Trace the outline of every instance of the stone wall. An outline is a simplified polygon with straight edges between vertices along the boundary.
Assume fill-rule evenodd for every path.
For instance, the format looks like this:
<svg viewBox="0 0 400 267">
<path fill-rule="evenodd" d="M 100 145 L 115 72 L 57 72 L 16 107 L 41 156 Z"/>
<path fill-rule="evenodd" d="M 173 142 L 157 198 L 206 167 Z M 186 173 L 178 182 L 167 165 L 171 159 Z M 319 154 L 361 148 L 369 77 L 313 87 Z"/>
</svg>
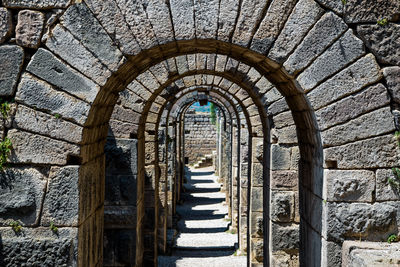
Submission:
<svg viewBox="0 0 400 267">
<path fill-rule="evenodd" d="M 193 114 L 187 113 L 185 116 L 185 157 L 189 157 L 189 164 L 193 164 L 197 163 L 200 159 L 206 155 L 211 155 L 216 149 L 216 126 L 211 123 L 210 114 Z"/>
</svg>

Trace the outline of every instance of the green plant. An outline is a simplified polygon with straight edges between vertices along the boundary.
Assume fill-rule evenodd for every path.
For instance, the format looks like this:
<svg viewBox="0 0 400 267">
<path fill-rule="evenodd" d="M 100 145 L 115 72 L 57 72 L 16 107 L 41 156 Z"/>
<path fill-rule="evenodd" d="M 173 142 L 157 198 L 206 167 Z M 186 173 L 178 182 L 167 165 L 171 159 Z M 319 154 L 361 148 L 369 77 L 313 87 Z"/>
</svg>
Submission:
<svg viewBox="0 0 400 267">
<path fill-rule="evenodd" d="M 6 136 L 2 142 L 0 142 L 0 171 L 4 170 L 5 165 L 7 162 L 7 160 L 12 148 L 12 144 L 11 140 L 7 137 Z"/>
<path fill-rule="evenodd" d="M 323 199 L 323 203 L 326 204 L 327 204 L 327 200 L 325 199 Z"/>
<path fill-rule="evenodd" d="M 383 26 L 387 25 L 388 21 L 387 18 L 382 18 L 384 19 L 377 20 L 377 24 L 381 26 Z"/>
<path fill-rule="evenodd" d="M 215 125 L 216 125 L 216 108 L 214 104 L 212 102 L 210 105 L 210 113 L 211 123 Z"/>
<path fill-rule="evenodd" d="M 3 102 L 0 99 L 0 102 L 2 102 L 0 106 L 0 111 L 3 117 L 3 118 L 7 118 L 8 117 L 8 113 L 10 110 L 10 105 L 7 101 Z"/>
<path fill-rule="evenodd" d="M 388 243 L 397 242 L 399 241 L 399 237 L 397 235 L 393 234 L 389 236 L 387 240 Z"/>
<path fill-rule="evenodd" d="M 61 117 L 61 115 L 57 113 L 53 116 L 57 119 L 60 119 Z"/>
<path fill-rule="evenodd" d="M 50 227 L 50 229 L 53 233 L 57 233 L 58 231 L 58 227 L 55 226 L 54 222 L 51 221 L 50 224 L 49 229 Z"/>
<path fill-rule="evenodd" d="M 9 225 L 11 228 L 12 226 L 12 228 L 15 233 L 17 233 L 21 232 L 22 228 L 22 227 L 18 221 L 11 221 Z"/>
<path fill-rule="evenodd" d="M 400 131 L 396 131 L 394 135 L 394 139 L 396 140 L 398 146 L 400 147 Z"/>
<path fill-rule="evenodd" d="M 347 4 L 347 0 L 341 0 L 343 5 L 346 5 Z"/>
</svg>

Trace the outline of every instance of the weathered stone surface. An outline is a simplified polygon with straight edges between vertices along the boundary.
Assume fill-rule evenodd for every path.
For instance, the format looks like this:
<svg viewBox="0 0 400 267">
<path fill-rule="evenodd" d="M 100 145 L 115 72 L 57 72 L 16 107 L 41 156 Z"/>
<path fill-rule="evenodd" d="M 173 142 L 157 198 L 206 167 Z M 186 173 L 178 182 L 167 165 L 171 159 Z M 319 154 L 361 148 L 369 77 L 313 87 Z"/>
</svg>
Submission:
<svg viewBox="0 0 400 267">
<path fill-rule="evenodd" d="M 306 69 L 299 75 L 297 79 L 299 83 L 305 91 L 309 91 L 322 81 L 332 75 L 360 57 L 365 54 L 365 50 L 363 42 L 354 35 L 352 30 L 348 30 L 345 34 L 330 47 L 321 55 Z"/>
<path fill-rule="evenodd" d="M 128 175 L 137 175 L 137 145 L 138 141 L 135 139 L 122 139 L 108 138 L 105 146 L 106 160 L 106 167 L 107 175 L 113 175 L 117 174 Z"/>
<path fill-rule="evenodd" d="M 69 32 L 63 27 L 59 24 L 57 24 L 48 35 L 45 35 L 46 41 L 45 43 L 49 50 L 58 55 L 69 64 L 99 84 L 104 85 L 107 80 L 111 75 L 110 69 L 108 69 L 89 51 Z"/>
<path fill-rule="evenodd" d="M 64 8 L 70 4 L 71 0 L 3 0 L 3 5 L 7 7 L 14 8 L 22 8 L 41 9 Z"/>
<path fill-rule="evenodd" d="M 296 74 L 302 70 L 306 67 L 344 32 L 346 31 L 348 27 L 344 21 L 339 17 L 333 13 L 329 12 L 324 15 L 320 19 L 309 32 L 301 43 L 296 49 L 292 55 L 290 55 L 288 59 L 284 64 L 285 69 L 291 74 Z"/>
<path fill-rule="evenodd" d="M 18 13 L 18 22 L 16 28 L 16 43 L 19 45 L 30 48 L 36 48 L 40 45 L 40 41 L 44 26 L 45 17 L 43 13 L 38 11 L 23 10 Z"/>
<path fill-rule="evenodd" d="M 365 266 L 395 266 L 400 264 L 400 243 L 394 243 L 388 244 L 387 242 L 383 243 L 377 242 L 373 242 L 345 241 L 342 248 L 343 254 L 342 267 Z"/>
<path fill-rule="evenodd" d="M 115 265 L 116 261 L 119 264 L 127 265 L 131 264 L 135 262 L 136 238 L 136 229 L 105 229 L 104 234 L 104 266 L 109 266 Z"/>
<path fill-rule="evenodd" d="M 59 228 L 57 235 L 52 232 L 48 227 L 44 228 L 37 228 L 33 229 L 27 228 L 23 228 L 23 234 L 17 235 L 9 228 L 0 230 L 0 235 L 2 239 L 2 248 L 0 252 L 0 259 L 1 266 L 7 267 L 22 266 L 33 266 L 37 265 L 44 266 L 60 266 L 64 267 L 77 265 L 78 237 L 77 228 Z"/>
<path fill-rule="evenodd" d="M 5 226 L 9 226 L 9 221 L 14 220 L 19 220 L 24 225 L 34 225 L 39 222 L 40 210 L 46 184 L 46 178 L 37 170 L 33 168 L 27 168 L 13 167 L 15 168 L 3 170 L 0 174 L 0 225 Z"/>
<path fill-rule="evenodd" d="M 42 225 L 47 226 L 52 222 L 56 225 L 65 226 L 78 226 L 79 206 L 79 170 L 80 166 L 67 166 L 62 168 L 54 167 L 51 170 L 49 183 L 46 194 L 45 200 L 43 206 Z"/>
<path fill-rule="evenodd" d="M 386 88 L 381 84 L 376 84 L 378 85 L 371 86 L 353 95 L 351 95 L 343 99 L 315 112 L 320 130 L 324 130 L 339 123 L 347 121 L 360 115 L 364 113 L 378 108 L 382 106 L 388 105 L 390 102 L 390 98 Z"/>
<path fill-rule="evenodd" d="M 377 137 L 344 145 L 341 146 L 324 149 L 324 157 L 325 161 L 336 161 L 338 168 L 344 169 L 357 168 L 368 168 L 391 167 L 397 164 L 400 159 L 397 146 L 392 135 L 384 135 L 386 136 Z"/>
<path fill-rule="evenodd" d="M 12 45 L 5 45 L 0 47 L 0 96 L 10 96 L 14 94 L 16 85 L 23 62 L 24 58 L 24 52 L 22 48 L 18 46 Z"/>
<path fill-rule="evenodd" d="M 293 144 L 297 143 L 297 137 L 296 126 L 292 125 L 293 126 L 290 126 L 278 129 L 273 128 L 271 131 L 271 138 L 275 140 L 280 144 Z"/>
<path fill-rule="evenodd" d="M 294 124 L 294 122 L 291 111 L 287 111 L 287 112 L 280 113 L 273 117 L 273 122 L 275 127 L 279 129 L 285 127 L 290 126 Z"/>
<path fill-rule="evenodd" d="M 391 21 L 399 18 L 400 12 L 400 5 L 399 1 L 393 0 L 378 0 L 374 1 L 364 0 L 347 0 L 344 6 L 344 16 L 347 23 L 376 23 L 379 19 L 385 18 Z"/>
<path fill-rule="evenodd" d="M 400 25 L 392 23 L 390 23 L 384 26 L 376 25 L 361 25 L 357 26 L 357 31 L 360 36 L 363 40 L 366 45 L 372 52 L 377 58 L 380 63 L 396 65 L 400 65 Z M 383 0 L 378 2 L 384 2 Z"/>
<path fill-rule="evenodd" d="M 62 117 L 71 119 L 82 125 L 85 123 L 90 107 L 88 104 L 69 95 L 63 92 L 57 91 L 48 84 L 35 78 L 29 74 L 25 73 L 21 79 L 16 96 L 16 100 L 34 108 L 41 109 L 48 111 L 54 115 L 58 114 Z"/>
<path fill-rule="evenodd" d="M 105 228 L 116 226 L 121 227 L 121 226 L 129 228 L 135 228 L 136 226 L 137 218 L 136 207 L 132 206 L 125 206 L 121 207 L 111 206 L 105 206 L 104 215 L 104 220 Z"/>
<path fill-rule="evenodd" d="M 4 42 L 10 35 L 12 31 L 13 24 L 12 23 L 12 15 L 10 11 L 5 8 L 1 7 L 0 8 L 0 44 Z"/>
<path fill-rule="evenodd" d="M 63 26 L 67 29 L 88 49 L 103 63 L 112 71 L 116 71 L 121 65 L 125 59 L 119 49 L 114 44 L 112 40 L 89 9 L 85 3 L 76 3 L 67 9 L 66 11 L 60 19 Z"/>
<path fill-rule="evenodd" d="M 271 166 L 272 170 L 288 170 L 290 167 L 290 148 L 285 147 L 273 144 L 271 150 L 271 154 L 272 162 Z"/>
<path fill-rule="evenodd" d="M 253 31 L 257 23 L 262 17 L 262 12 L 265 7 L 267 3 L 266 1 L 256 0 L 244 0 L 241 5 L 239 17 L 237 19 L 235 30 L 232 38 L 232 42 L 238 45 L 247 46 L 251 40 Z M 266 35 L 265 27 L 263 27 L 264 31 L 261 32 Z M 261 40 L 264 38 L 257 38 Z"/>
<path fill-rule="evenodd" d="M 322 0 L 315 0 L 323 6 L 332 10 L 339 14 L 342 14 L 343 10 L 343 3 L 342 1 Z"/>
<path fill-rule="evenodd" d="M 88 102 L 93 102 L 98 92 L 100 87 L 95 83 L 70 67 L 55 57 L 52 53 L 47 50 L 40 48 L 34 55 L 27 67 L 28 71 L 53 85 L 57 86 L 59 88 Z"/>
<path fill-rule="evenodd" d="M 297 254 L 287 253 L 284 251 L 276 251 L 278 252 L 273 252 L 271 256 L 271 265 L 275 267 L 293 267 L 300 266 L 299 257 L 299 255 Z"/>
<path fill-rule="evenodd" d="M 322 258 L 321 265 L 325 267 L 332 267 L 341 266 L 342 260 L 342 255 L 341 246 L 338 244 L 334 242 L 327 241 L 324 239 L 322 239 L 322 247 L 321 256 Z"/>
<path fill-rule="evenodd" d="M 147 2 L 147 6 L 144 4 L 144 8 L 151 23 L 153 27 L 154 33 L 157 38 L 158 44 L 163 44 L 174 41 L 174 36 L 172 23 L 168 4 L 157 0 L 151 0 Z"/>
<path fill-rule="evenodd" d="M 194 0 L 194 8 L 196 32 L 196 38 L 203 39 L 215 39 L 217 34 L 219 4 L 219 0 L 210 0 L 206 2 L 198 1 L 200 0 Z"/>
<path fill-rule="evenodd" d="M 263 210 L 263 187 L 252 187 L 251 190 L 251 211 L 258 211 L 262 212 Z"/>
<path fill-rule="evenodd" d="M 349 238 L 353 238 L 358 239 L 363 238 L 367 238 L 372 241 L 386 241 L 389 234 L 397 231 L 397 224 L 396 220 L 397 212 L 395 208 L 385 203 L 368 204 L 362 203 L 341 203 L 337 204 L 328 202 L 325 206 L 327 219 L 327 225 L 325 230 L 328 241 L 334 241 L 339 242 Z"/>
<path fill-rule="evenodd" d="M 175 34 L 175 40 L 190 40 L 195 38 L 195 33 L 193 9 L 193 1 L 185 0 L 171 0 L 170 3 L 171 12 L 173 23 Z"/>
<path fill-rule="evenodd" d="M 380 71 L 380 68 L 372 54 L 367 55 L 334 76 L 307 94 L 309 100 L 315 110 L 316 110 L 341 98 L 352 93 L 356 92 L 366 86 L 378 81 L 383 77 Z"/>
<path fill-rule="evenodd" d="M 299 240 L 300 242 L 299 233 L 299 229 L 298 225 L 294 224 L 287 224 L 281 225 L 276 223 L 272 223 L 272 243 L 271 245 L 272 251 L 286 250 L 297 249 L 299 248 Z"/>
<path fill-rule="evenodd" d="M 322 141 L 324 146 L 335 146 L 343 144 L 354 141 L 360 140 L 365 138 L 372 137 L 384 134 L 391 132 L 395 130 L 394 117 L 391 112 L 390 107 L 386 107 L 381 109 L 368 113 L 352 120 L 344 124 L 338 125 L 326 130 L 321 133 Z"/>
<path fill-rule="evenodd" d="M 13 147 L 12 153 L 9 160 L 14 163 L 27 163 L 50 164 L 66 164 L 68 156 L 78 156 L 80 152 L 79 146 L 70 144 L 62 141 L 59 141 L 46 137 L 16 130 L 10 130 L 7 136 L 11 139 Z"/>
<path fill-rule="evenodd" d="M 393 179 L 395 182 L 397 179 L 391 169 L 378 169 L 376 172 L 376 200 L 379 201 L 383 201 L 400 200 L 400 188 L 397 187 L 394 183 L 390 183 L 388 179 Z"/>
<path fill-rule="evenodd" d="M 400 103 L 400 67 L 394 66 L 396 67 L 391 67 L 383 68 L 383 73 L 387 87 L 391 95 L 393 100 L 398 103 Z"/>
<path fill-rule="evenodd" d="M 252 262 L 256 261 L 257 262 L 262 262 L 264 257 L 264 244 L 263 240 L 258 239 L 256 240 L 252 239 L 251 242 L 251 244 Z M 251 266 L 255 266 L 254 262 Z"/>
<path fill-rule="evenodd" d="M 271 207 L 270 212 L 271 220 L 277 222 L 289 222 L 293 220 L 294 219 L 295 211 L 294 212 L 295 205 L 294 192 L 293 192 L 272 191 L 271 196 Z"/>
<path fill-rule="evenodd" d="M 324 170 L 324 177 L 325 181 L 324 184 L 324 188 L 326 196 L 326 200 L 330 201 L 349 202 L 373 202 L 373 197 L 372 195 L 375 188 L 375 175 L 373 171 L 355 170 Z"/>
<path fill-rule="evenodd" d="M 47 135 L 50 137 L 74 143 L 78 143 L 81 142 L 82 136 L 82 127 L 51 115 L 34 110 L 22 105 L 19 105 L 13 122 L 13 127 L 17 128 L 31 132 L 35 132 L 43 135 Z"/>
<path fill-rule="evenodd" d="M 217 39 L 223 41 L 229 41 L 230 37 L 233 33 L 235 27 L 236 19 L 239 7 L 239 2 L 235 0 L 221 0 L 220 3 L 218 21 L 218 30 Z"/>
<path fill-rule="evenodd" d="M 286 59 L 290 52 L 292 52 L 301 41 L 318 19 L 322 16 L 324 11 L 315 1 L 311 0 L 302 0 L 297 3 L 287 21 L 285 25 L 274 44 L 270 51 L 268 55 L 269 58 L 276 61 L 276 62 L 281 63 Z"/>
</svg>

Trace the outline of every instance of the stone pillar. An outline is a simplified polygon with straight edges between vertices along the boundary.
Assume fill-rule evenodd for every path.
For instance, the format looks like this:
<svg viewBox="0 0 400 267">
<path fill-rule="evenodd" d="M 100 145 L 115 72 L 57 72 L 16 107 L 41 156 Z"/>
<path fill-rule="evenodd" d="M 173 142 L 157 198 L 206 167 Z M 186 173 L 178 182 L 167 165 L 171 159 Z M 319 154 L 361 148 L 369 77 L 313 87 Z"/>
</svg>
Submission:
<svg viewBox="0 0 400 267">
<path fill-rule="evenodd" d="M 240 145 L 239 147 L 240 139 L 240 132 L 236 124 L 232 128 L 232 181 L 231 185 L 232 197 L 231 207 L 232 213 L 232 228 L 237 230 L 239 223 L 238 224 L 239 204 L 239 180 L 238 182 L 239 176 L 239 167 L 240 161 L 239 163 Z"/>
<path fill-rule="evenodd" d="M 240 170 L 239 174 L 240 184 L 240 196 L 239 213 L 240 211 L 239 218 L 239 247 L 242 252 L 247 252 L 247 235 L 248 213 L 248 181 L 248 151 L 249 139 L 248 141 L 249 136 L 248 132 L 247 127 L 242 127 L 240 130 Z M 245 123 L 244 119 L 242 123 Z"/>
</svg>

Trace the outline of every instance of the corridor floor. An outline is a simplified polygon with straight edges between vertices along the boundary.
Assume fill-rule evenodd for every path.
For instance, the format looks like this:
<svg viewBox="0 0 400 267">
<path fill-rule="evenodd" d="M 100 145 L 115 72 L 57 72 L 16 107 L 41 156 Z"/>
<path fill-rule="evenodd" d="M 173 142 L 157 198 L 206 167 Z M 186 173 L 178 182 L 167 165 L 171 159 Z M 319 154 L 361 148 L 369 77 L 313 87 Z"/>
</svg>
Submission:
<svg viewBox="0 0 400 267">
<path fill-rule="evenodd" d="M 228 208 L 225 204 L 225 194 L 220 192 L 221 184 L 217 183 L 217 178 L 214 174 L 212 167 L 199 169 L 190 169 L 187 176 L 188 182 L 184 185 L 186 190 L 183 194 L 183 204 L 177 206 L 177 212 L 180 216 L 178 223 L 178 229 L 179 233 L 173 245 L 172 256 L 160 256 L 158 266 L 161 267 L 170 267 L 174 266 L 183 267 L 205 266 L 210 267 L 221 267 L 225 266 L 234 267 L 239 267 L 246 266 L 246 256 L 234 256 L 235 246 L 238 242 L 236 234 L 232 234 L 228 232 L 229 223 L 225 218 L 228 212 Z"/>
</svg>

